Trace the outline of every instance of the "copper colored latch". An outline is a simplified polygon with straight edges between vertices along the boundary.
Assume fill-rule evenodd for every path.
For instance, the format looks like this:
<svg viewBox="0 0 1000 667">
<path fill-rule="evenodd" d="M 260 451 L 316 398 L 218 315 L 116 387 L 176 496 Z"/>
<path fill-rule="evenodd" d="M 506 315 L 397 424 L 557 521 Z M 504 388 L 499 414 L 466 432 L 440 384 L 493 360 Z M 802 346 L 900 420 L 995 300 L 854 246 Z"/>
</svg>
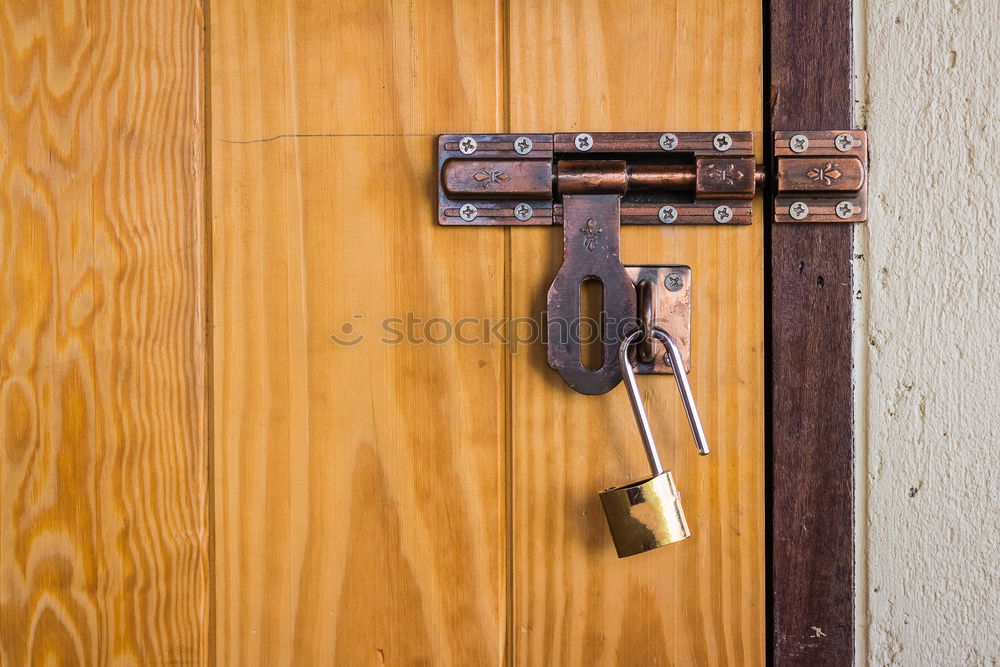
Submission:
<svg viewBox="0 0 1000 667">
<path fill-rule="evenodd" d="M 751 224 L 751 203 L 757 183 L 762 182 L 764 172 L 754 164 L 752 132 L 682 132 L 674 133 L 583 133 L 508 135 L 441 135 L 439 142 L 439 221 L 445 225 L 547 225 L 563 223 L 563 196 L 609 194 L 621 196 L 621 224 Z"/>
<path fill-rule="evenodd" d="M 808 132 L 776 132 L 774 138 L 774 150 L 776 169 L 775 222 L 865 222 L 867 218 L 867 148 L 866 133 L 862 131 L 812 131 Z"/>
<path fill-rule="evenodd" d="M 594 394 L 610 391 L 622 379 L 617 352 L 622 339 L 642 329 L 642 342 L 638 347 L 638 373 L 673 372 L 663 350 L 655 351 L 653 328 L 662 325 L 680 344 L 686 367 L 690 367 L 690 269 L 685 266 L 623 267 L 619 256 L 620 226 L 632 224 L 675 225 L 751 225 L 752 201 L 758 188 L 769 185 L 775 200 L 775 222 L 858 222 L 867 220 L 867 144 L 863 131 L 775 132 L 773 145 L 776 173 L 768 180 L 766 167 L 755 162 L 751 132 L 597 133 L 442 135 L 439 139 L 439 222 L 444 225 L 563 225 L 564 261 L 548 292 L 548 360 L 570 386 L 583 393 Z M 603 284 L 602 361 L 600 368 L 586 368 L 580 357 L 580 293 L 583 282 L 597 279 Z M 659 319 L 659 313 L 667 314 L 668 323 Z"/>
</svg>

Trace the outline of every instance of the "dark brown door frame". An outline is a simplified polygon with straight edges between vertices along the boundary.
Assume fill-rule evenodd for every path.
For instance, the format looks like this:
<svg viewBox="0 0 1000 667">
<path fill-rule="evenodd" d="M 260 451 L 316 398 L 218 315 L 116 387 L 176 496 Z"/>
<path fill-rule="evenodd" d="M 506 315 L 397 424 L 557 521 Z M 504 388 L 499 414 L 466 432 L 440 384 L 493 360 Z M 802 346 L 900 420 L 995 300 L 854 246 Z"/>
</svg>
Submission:
<svg viewBox="0 0 1000 667">
<path fill-rule="evenodd" d="M 768 499 L 768 545 L 769 663 L 776 665 L 844 666 L 854 663 L 854 514 L 852 370 L 852 276 L 853 224 L 771 224 L 765 238 L 769 277 L 767 396 L 769 442 Z M 854 127 L 852 0 L 764 0 L 765 44 L 766 131 L 844 129 Z"/>
</svg>

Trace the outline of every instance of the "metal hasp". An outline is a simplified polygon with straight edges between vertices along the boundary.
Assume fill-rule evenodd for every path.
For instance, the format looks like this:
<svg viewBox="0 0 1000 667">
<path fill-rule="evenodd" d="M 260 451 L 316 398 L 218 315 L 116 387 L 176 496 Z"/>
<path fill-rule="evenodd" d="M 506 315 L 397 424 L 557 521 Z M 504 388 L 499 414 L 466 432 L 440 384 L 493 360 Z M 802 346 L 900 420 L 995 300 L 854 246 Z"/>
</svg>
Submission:
<svg viewBox="0 0 1000 667">
<path fill-rule="evenodd" d="M 775 221 L 864 221 L 867 217 L 867 142 L 863 131 L 821 131 L 813 132 L 779 132 L 774 135 L 775 174 L 769 179 L 766 167 L 755 162 L 751 132 L 599 133 L 444 135 L 439 136 L 439 222 L 443 225 L 563 225 L 564 261 L 548 292 L 548 362 L 574 390 L 590 395 L 609 392 L 622 378 L 616 349 L 625 336 L 639 328 L 645 332 L 636 356 L 640 373 L 672 373 L 673 369 L 653 342 L 650 322 L 661 324 L 657 307 L 671 313 L 667 326 L 685 353 L 685 365 L 690 367 L 690 270 L 686 267 L 623 267 L 619 255 L 620 225 L 751 224 L 753 195 L 769 183 L 776 200 Z M 600 368 L 586 368 L 580 357 L 580 289 L 587 280 L 599 280 L 603 287 L 602 358 Z M 684 293 L 674 295 L 687 282 Z"/>
<path fill-rule="evenodd" d="M 548 362 L 574 390 L 586 394 L 601 394 L 611 390 L 622 380 L 616 352 L 625 329 L 635 330 L 637 313 L 636 287 L 622 265 L 619 255 L 620 196 L 615 194 L 596 195 L 566 195 L 563 199 L 564 218 L 563 233 L 563 262 L 548 291 L 547 306 Z M 600 368 L 592 369 L 584 366 L 581 356 L 582 337 L 580 325 L 582 286 L 588 280 L 600 280 L 604 294 L 601 328 L 602 359 Z"/>
</svg>

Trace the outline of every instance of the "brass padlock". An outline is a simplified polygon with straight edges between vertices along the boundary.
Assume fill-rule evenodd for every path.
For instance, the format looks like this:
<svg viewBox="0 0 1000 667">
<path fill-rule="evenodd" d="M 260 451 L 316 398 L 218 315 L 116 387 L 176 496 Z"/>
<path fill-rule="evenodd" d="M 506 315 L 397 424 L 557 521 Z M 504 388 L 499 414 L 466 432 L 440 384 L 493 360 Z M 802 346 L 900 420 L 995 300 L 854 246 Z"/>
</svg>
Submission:
<svg viewBox="0 0 1000 667">
<path fill-rule="evenodd" d="M 671 473 L 663 470 L 636 382 L 634 370 L 628 357 L 629 347 L 643 335 L 643 330 L 637 330 L 623 340 L 619 349 L 619 360 L 626 388 L 644 445 L 652 476 L 641 481 L 607 489 L 599 494 L 619 558 L 637 554 L 687 538 L 691 535 Z M 685 372 L 680 352 L 673 338 L 664 330 L 653 327 L 653 336 L 664 344 L 667 360 L 674 372 L 674 376 L 697 447 L 703 456 L 709 453 L 707 441 Z"/>
</svg>

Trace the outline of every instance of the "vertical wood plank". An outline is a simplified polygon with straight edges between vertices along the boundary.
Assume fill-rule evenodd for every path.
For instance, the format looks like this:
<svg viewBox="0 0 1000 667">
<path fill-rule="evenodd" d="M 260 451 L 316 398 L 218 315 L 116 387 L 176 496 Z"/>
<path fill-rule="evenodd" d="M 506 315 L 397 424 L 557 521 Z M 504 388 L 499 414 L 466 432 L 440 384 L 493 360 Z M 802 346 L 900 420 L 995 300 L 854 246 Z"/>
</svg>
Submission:
<svg viewBox="0 0 1000 667">
<path fill-rule="evenodd" d="M 231 665 L 497 664 L 503 652 L 505 587 L 504 350 L 498 339 L 480 343 L 402 341 L 381 329 L 382 318 L 414 316 L 414 336 L 444 337 L 445 323 L 424 327 L 430 317 L 497 319 L 504 311 L 504 238 L 502 229 L 444 228 L 436 224 L 436 134 L 457 129 L 498 130 L 503 117 L 500 8 L 491 0 L 445 2 L 351 1 L 217 3 L 212 10 L 212 196 L 214 267 L 214 384 L 217 662 Z M 463 333 L 481 338 L 481 330 L 470 324 Z"/>
<path fill-rule="evenodd" d="M 763 269 L 762 224 L 759 211 L 751 227 L 628 228 L 622 231 L 622 258 L 627 263 L 689 264 L 693 270 L 693 388 L 714 449 L 709 458 L 698 457 L 671 377 L 641 377 L 641 386 L 665 464 L 674 473 L 694 535 L 686 541 L 628 559 L 617 560 L 598 498 L 597 491 L 649 474 L 623 386 L 601 397 L 576 395 L 548 368 L 543 344 L 523 348 L 513 359 L 513 659 L 519 665 L 596 664 L 761 665 L 764 657 L 763 456 Z M 547 1 L 511 3 L 511 127 L 518 131 L 761 130 L 761 8 L 756 2 Z M 540 317 L 548 285 L 562 260 L 560 234 L 551 229 L 511 230 L 512 315 Z"/>
<path fill-rule="evenodd" d="M 207 460 L 203 213 L 203 20 L 199 2 L 161 0 L 138 3 L 58 3 L 6 2 L 0 5 L 0 480 L 0 665 L 36 664 L 206 664 L 208 655 Z"/>
<path fill-rule="evenodd" d="M 775 665 L 846 665 L 854 659 L 853 494 L 852 279 L 852 224 L 779 224 L 771 227 L 770 275 L 772 298 L 770 318 L 772 477 L 771 496 L 773 656 Z M 771 0 L 771 101 L 770 122 L 773 130 L 841 129 L 853 127 L 852 0 L 831 0 L 820 3 Z"/>
</svg>

